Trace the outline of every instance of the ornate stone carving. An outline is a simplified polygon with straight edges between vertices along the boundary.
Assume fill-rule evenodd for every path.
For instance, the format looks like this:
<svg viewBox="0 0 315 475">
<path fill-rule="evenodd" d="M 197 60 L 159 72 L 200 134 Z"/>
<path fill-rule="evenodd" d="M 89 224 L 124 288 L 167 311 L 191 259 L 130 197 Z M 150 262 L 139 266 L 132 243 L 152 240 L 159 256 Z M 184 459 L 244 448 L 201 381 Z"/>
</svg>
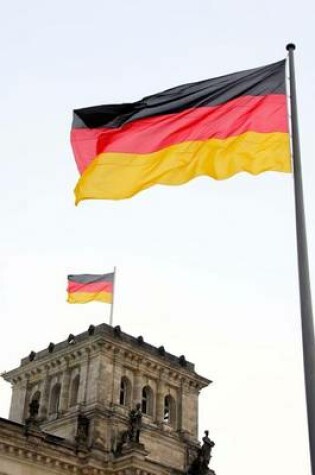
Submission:
<svg viewBox="0 0 315 475">
<path fill-rule="evenodd" d="M 130 442 L 134 442 L 139 443 L 141 426 L 142 420 L 142 413 L 140 409 L 140 403 L 137 403 L 136 408 L 131 410 L 129 414 L 129 424 L 128 439 Z"/>
<path fill-rule="evenodd" d="M 209 437 L 209 432 L 210 431 L 206 430 L 202 439 L 203 443 L 201 447 L 198 451 L 197 457 L 193 461 L 190 466 L 188 470 L 188 475 L 207 475 L 214 474 L 213 470 L 208 467 L 210 462 L 212 449 L 215 444 Z"/>
<path fill-rule="evenodd" d="M 142 420 L 142 413 L 140 409 L 141 405 L 137 403 L 136 407 L 130 411 L 129 416 L 129 425 L 127 430 L 122 432 L 119 434 L 115 449 L 113 450 L 115 455 L 119 456 L 127 452 L 131 449 L 137 449 L 144 450 L 144 445 L 140 443 L 140 435 Z"/>
<path fill-rule="evenodd" d="M 88 442 L 89 430 L 89 419 L 85 416 L 81 414 L 78 415 L 77 425 L 77 429 L 75 439 L 78 445 L 80 445 L 87 446 Z"/>
<path fill-rule="evenodd" d="M 39 429 L 39 422 L 38 418 L 39 408 L 40 407 L 38 399 L 33 399 L 29 405 L 29 415 L 26 419 L 25 422 L 25 426 L 24 430 L 26 434 L 30 429 L 37 430 Z"/>
</svg>

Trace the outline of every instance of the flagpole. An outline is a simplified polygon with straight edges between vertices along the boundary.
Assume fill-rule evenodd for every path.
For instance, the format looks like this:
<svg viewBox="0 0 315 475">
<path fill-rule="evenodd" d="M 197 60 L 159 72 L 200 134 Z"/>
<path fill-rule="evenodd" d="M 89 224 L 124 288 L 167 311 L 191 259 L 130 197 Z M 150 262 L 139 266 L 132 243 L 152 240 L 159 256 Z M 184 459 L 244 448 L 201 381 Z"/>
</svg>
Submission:
<svg viewBox="0 0 315 475">
<path fill-rule="evenodd" d="M 114 267 L 113 280 L 112 298 L 110 313 L 110 318 L 109 323 L 112 327 L 113 325 L 113 311 L 114 305 L 115 291 L 115 287 L 116 271 L 116 267 Z"/>
<path fill-rule="evenodd" d="M 296 227 L 297 245 L 298 267 L 300 298 L 300 305 L 302 329 L 303 353 L 305 387 L 308 423 L 310 454 L 312 471 L 312 475 L 315 475 L 315 352 L 314 329 L 310 283 L 305 218 L 303 192 L 301 162 L 298 123 L 294 58 L 295 44 L 288 44 L 286 47 L 289 56 L 290 90 L 292 148 L 293 158 L 293 168 L 295 199 Z"/>
</svg>

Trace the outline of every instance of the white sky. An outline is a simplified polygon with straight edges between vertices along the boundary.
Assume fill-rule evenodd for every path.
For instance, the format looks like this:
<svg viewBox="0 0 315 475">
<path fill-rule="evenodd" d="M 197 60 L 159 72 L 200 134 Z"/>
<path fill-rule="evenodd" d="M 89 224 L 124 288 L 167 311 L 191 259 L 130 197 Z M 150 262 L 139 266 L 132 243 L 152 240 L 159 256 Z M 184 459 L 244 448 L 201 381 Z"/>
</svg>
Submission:
<svg viewBox="0 0 315 475">
<path fill-rule="evenodd" d="M 69 306 L 66 302 L 66 274 L 111 271 L 115 264 L 118 268 L 114 323 L 133 336 L 143 335 L 145 340 L 195 362 L 197 371 L 215 382 L 200 395 L 200 436 L 206 428 L 216 443 L 211 464 L 219 475 L 280 475 L 310 474 L 304 397 L 295 240 L 292 176 L 268 173 L 255 177 L 243 174 L 222 182 L 203 177 L 180 187 L 154 187 L 129 200 L 118 202 L 97 201 L 83 202 L 76 209 L 72 192 L 78 177 L 69 142 L 72 109 L 96 104 L 131 101 L 173 86 L 274 62 L 285 57 L 285 44 L 291 40 L 297 43 L 296 61 L 302 153 L 311 273 L 315 279 L 315 220 L 314 103 L 315 95 L 314 30 L 315 2 L 304 0 L 298 2 L 279 0 L 252 1 L 158 0 L 73 1 L 13 0 L 2 4 L 0 21 L 1 51 L 1 158 L 0 308 L 2 323 L 0 338 L 0 371 L 16 368 L 21 357 L 86 329 L 92 323 L 108 322 L 109 306 L 98 304 Z M 10 387 L 0 381 L 0 416 L 8 417 Z"/>
</svg>

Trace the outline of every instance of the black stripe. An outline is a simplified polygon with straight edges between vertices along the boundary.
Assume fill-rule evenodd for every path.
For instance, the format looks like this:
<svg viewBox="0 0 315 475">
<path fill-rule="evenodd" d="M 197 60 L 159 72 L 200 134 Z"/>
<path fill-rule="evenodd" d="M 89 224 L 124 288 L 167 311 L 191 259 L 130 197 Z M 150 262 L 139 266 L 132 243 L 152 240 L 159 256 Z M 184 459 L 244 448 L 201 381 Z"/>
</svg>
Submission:
<svg viewBox="0 0 315 475">
<path fill-rule="evenodd" d="M 179 112 L 187 108 L 219 105 L 241 96 L 247 95 L 254 96 L 272 94 L 285 94 L 285 60 L 266 66 L 202 81 L 183 85 L 146 97 L 139 101 L 132 103 L 97 106 L 74 110 L 73 128 L 99 128 L 104 127 L 113 128 L 120 127 L 129 122 L 148 117 Z"/>
<path fill-rule="evenodd" d="M 88 274 L 72 275 L 68 275 L 68 280 L 72 282 L 75 282 L 84 284 L 100 282 L 113 282 L 114 278 L 114 273 L 110 273 L 106 274 Z"/>
</svg>

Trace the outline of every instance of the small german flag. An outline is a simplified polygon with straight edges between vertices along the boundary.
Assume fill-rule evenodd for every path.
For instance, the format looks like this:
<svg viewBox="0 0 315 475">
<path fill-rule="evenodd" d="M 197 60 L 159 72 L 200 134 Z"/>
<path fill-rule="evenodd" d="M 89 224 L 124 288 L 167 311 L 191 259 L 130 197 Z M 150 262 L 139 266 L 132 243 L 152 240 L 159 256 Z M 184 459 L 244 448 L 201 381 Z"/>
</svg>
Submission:
<svg viewBox="0 0 315 475">
<path fill-rule="evenodd" d="M 176 87 L 132 103 L 98 106 L 75 110 L 71 135 L 72 146 L 81 177 L 75 189 L 76 203 L 85 199 L 121 199 L 130 197 L 143 190 L 156 184 L 173 185 L 183 184 L 198 176 L 204 175 L 221 180 L 243 171 L 255 175 L 267 171 L 291 172 L 291 168 L 285 76 L 285 60 L 262 67 Z"/>
<path fill-rule="evenodd" d="M 68 303 L 87 303 L 93 301 L 98 301 L 108 303 L 112 303 L 113 297 L 113 291 L 114 273 L 110 273 L 106 274 L 90 274 L 68 275 Z"/>
</svg>

